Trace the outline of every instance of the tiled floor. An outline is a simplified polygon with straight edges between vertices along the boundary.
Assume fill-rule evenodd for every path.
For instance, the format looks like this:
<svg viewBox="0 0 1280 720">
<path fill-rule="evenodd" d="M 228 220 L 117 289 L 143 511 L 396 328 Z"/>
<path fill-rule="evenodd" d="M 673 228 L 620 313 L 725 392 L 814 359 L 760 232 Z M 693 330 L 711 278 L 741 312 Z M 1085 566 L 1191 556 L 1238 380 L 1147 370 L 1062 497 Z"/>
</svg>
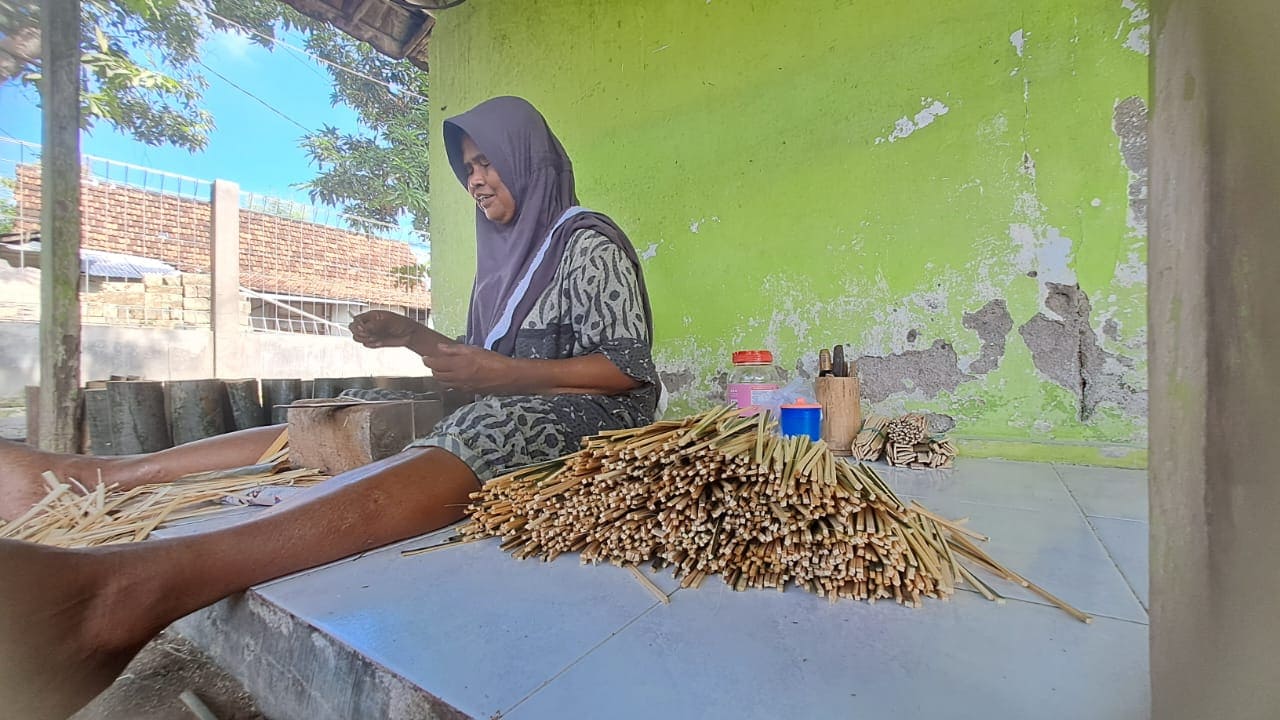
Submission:
<svg viewBox="0 0 1280 720">
<path fill-rule="evenodd" d="M 418 539 L 259 587 L 258 594 L 472 716 L 520 718 L 806 718 L 887 716 L 945 718 L 1143 718 L 1148 712 L 1145 473 L 983 460 L 961 460 L 955 471 L 902 471 L 879 468 L 897 490 L 948 516 L 969 516 L 969 526 L 991 536 L 991 554 L 1097 618 L 1085 626 L 1019 588 L 996 584 L 1011 599 L 1001 606 L 970 592 L 911 611 L 891 604 L 830 603 L 800 591 L 731 592 L 718 582 L 679 592 L 668 574 L 654 579 L 672 593 L 670 605 L 661 605 L 626 572 L 610 566 L 584 567 L 568 556 L 551 563 L 514 561 L 489 540 L 406 558 L 399 551 L 441 538 Z"/>
</svg>

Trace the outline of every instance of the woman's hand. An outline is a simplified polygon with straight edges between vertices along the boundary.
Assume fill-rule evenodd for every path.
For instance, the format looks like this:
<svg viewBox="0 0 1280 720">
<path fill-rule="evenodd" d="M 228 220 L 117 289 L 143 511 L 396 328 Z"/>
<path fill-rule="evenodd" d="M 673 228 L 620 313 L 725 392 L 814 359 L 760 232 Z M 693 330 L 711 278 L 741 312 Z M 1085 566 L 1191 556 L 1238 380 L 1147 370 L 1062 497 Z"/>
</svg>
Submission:
<svg viewBox="0 0 1280 720">
<path fill-rule="evenodd" d="M 354 340 L 369 348 L 398 347 L 409 347 L 418 328 L 424 327 L 421 324 L 403 315 L 383 310 L 372 310 L 356 316 L 349 325 Z"/>
<path fill-rule="evenodd" d="M 446 386 L 481 394 L 511 394 L 520 390 L 516 376 L 519 361 L 501 354 L 478 347 L 459 343 L 438 346 L 433 353 L 423 356 L 423 363 L 431 368 L 434 378 Z"/>
<path fill-rule="evenodd" d="M 455 341 L 405 316 L 389 311 L 375 310 L 363 313 L 355 317 L 349 327 L 355 340 L 368 348 L 405 347 L 423 357 L 435 354 L 441 347 L 455 345 Z"/>
</svg>

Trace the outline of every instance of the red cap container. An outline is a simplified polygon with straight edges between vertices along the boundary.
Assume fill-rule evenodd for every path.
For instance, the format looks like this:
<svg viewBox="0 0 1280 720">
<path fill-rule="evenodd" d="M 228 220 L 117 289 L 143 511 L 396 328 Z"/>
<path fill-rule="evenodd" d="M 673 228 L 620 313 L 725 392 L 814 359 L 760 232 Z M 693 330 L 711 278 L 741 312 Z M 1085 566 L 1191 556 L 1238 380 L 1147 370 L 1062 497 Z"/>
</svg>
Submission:
<svg viewBox="0 0 1280 720">
<path fill-rule="evenodd" d="M 731 359 L 733 364 L 772 364 L 773 360 L 772 352 L 765 350 L 740 350 L 732 353 Z"/>
</svg>

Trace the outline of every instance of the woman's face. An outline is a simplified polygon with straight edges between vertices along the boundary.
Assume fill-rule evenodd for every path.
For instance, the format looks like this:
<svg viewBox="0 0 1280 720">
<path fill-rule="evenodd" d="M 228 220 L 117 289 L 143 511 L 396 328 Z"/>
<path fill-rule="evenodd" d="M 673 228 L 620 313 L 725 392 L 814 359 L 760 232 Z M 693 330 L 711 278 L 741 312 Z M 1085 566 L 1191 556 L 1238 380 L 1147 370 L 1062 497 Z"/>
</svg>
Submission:
<svg viewBox="0 0 1280 720">
<path fill-rule="evenodd" d="M 510 223 L 516 216 L 517 207 L 513 196 L 503 183 L 496 169 L 468 135 L 462 137 L 462 150 L 467 190 L 490 221 L 502 225 Z"/>
</svg>

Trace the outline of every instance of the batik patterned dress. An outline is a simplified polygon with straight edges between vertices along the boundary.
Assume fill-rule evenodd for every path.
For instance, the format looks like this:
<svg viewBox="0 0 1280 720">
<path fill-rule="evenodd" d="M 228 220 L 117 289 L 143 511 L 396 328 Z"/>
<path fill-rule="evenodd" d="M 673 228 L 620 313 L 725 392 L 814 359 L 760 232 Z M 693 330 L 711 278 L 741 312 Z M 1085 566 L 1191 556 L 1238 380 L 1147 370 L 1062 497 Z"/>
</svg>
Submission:
<svg viewBox="0 0 1280 720">
<path fill-rule="evenodd" d="M 414 442 L 409 447 L 441 447 L 463 460 L 483 482 L 500 474 L 505 470 L 554 458 L 577 451 L 582 437 L 606 430 L 640 426 L 653 421 L 660 387 L 651 354 L 644 308 L 634 267 L 616 244 L 593 230 L 580 230 L 571 237 L 555 277 L 517 332 L 514 357 L 534 359 L 561 359 L 602 353 L 627 375 L 642 383 L 637 389 L 618 395 L 546 395 L 482 396 L 443 419 L 431 434 Z"/>
</svg>

